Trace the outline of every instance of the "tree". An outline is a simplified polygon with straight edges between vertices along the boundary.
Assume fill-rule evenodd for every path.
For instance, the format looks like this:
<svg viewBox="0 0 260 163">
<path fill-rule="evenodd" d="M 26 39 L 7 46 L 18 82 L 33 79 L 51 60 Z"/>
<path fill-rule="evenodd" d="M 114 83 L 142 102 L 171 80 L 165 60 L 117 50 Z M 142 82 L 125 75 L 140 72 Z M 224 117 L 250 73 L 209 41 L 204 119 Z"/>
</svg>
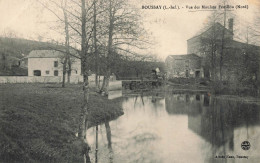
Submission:
<svg viewBox="0 0 260 163">
<path fill-rule="evenodd" d="M 92 32 L 92 28 L 87 28 L 87 14 L 92 6 L 90 3 L 90 6 L 86 6 L 87 4 L 85 0 L 81 0 L 80 2 L 70 1 L 69 7 L 66 0 L 65 6 L 59 4 L 55 1 L 49 0 L 47 4 L 51 3 L 54 4 L 55 8 L 60 8 L 63 12 L 65 20 L 57 13 L 55 11 L 48 8 L 47 5 L 40 2 L 42 4 L 57 17 L 60 21 L 65 22 L 66 44 L 67 46 L 65 54 L 72 55 L 69 50 L 72 47 L 69 47 L 69 38 L 73 39 L 76 43 L 80 44 L 81 49 L 76 51 L 79 51 L 80 57 L 78 57 L 81 61 L 81 70 L 83 77 L 83 89 L 84 93 L 83 104 L 80 115 L 79 120 L 79 138 L 86 148 L 82 149 L 82 153 L 84 162 L 90 162 L 90 159 L 88 155 L 88 146 L 86 138 L 86 133 L 88 125 L 88 111 L 89 95 L 88 68 L 87 63 L 88 59 L 89 41 L 91 37 Z M 68 31 L 69 26 L 73 32 L 71 36 L 69 36 Z M 65 60 L 69 59 L 66 56 Z M 68 10 L 70 9 L 74 12 Z M 70 17 L 70 21 L 68 20 Z"/>
<path fill-rule="evenodd" d="M 67 72 L 67 79 L 68 83 L 70 83 L 71 69 L 70 50 L 70 41 L 69 26 L 67 8 L 67 0 L 60 0 L 60 4 L 57 3 L 57 1 L 49 0 L 47 0 L 44 4 L 44 2 L 38 0 L 39 3 L 41 4 L 58 18 L 59 21 L 64 25 L 65 41 L 65 51 L 62 53 L 64 53 L 63 70 L 62 83 L 62 87 L 65 87 L 66 75 Z M 63 16 L 63 18 L 61 14 L 57 12 L 57 9 L 62 11 Z M 59 49 L 55 49 L 62 52 L 64 50 L 60 50 L 60 47 Z M 51 4 L 53 7 L 53 8 L 49 5 Z M 68 65 L 68 69 L 67 71 L 67 67 Z M 38 36 L 41 37 L 42 39 L 42 36 Z"/>
<path fill-rule="evenodd" d="M 226 32 L 226 18 L 227 12 L 225 7 L 224 10 L 223 15 L 224 13 L 223 20 L 223 26 L 224 28 L 222 29 L 221 42 L 221 48 L 220 55 L 219 66 L 220 82 L 222 82 L 222 77 L 223 73 L 222 75 L 223 62 L 224 50 L 225 46 Z M 226 4 L 226 0 L 224 0 L 224 7 Z"/>
<path fill-rule="evenodd" d="M 209 20 L 204 29 L 205 32 L 200 37 L 200 43 L 201 47 L 200 51 L 203 58 L 204 74 L 205 77 L 209 77 L 209 73 L 207 73 L 208 68 L 210 71 L 211 79 L 214 81 L 218 80 L 220 81 L 217 81 L 221 83 L 223 76 L 223 66 L 225 65 L 227 44 L 229 44 L 232 39 L 233 41 L 233 18 L 229 19 L 230 26 L 227 30 L 226 25 L 226 20 L 228 16 L 233 17 L 232 13 L 227 11 L 225 7 L 224 10 L 219 10 L 215 11 L 209 16 L 207 20 Z M 226 4 L 226 0 L 224 0 L 223 2 L 224 6 Z"/>
<path fill-rule="evenodd" d="M 7 67 L 6 64 L 6 56 L 5 52 L 2 52 L 2 60 L 1 58 L 2 62 L 2 70 L 4 70 L 5 71 Z"/>
<path fill-rule="evenodd" d="M 47 0 L 57 8 L 62 8 L 63 14 L 57 14 L 54 9 L 52 11 L 61 22 L 65 23 L 65 29 L 69 29 L 69 42 L 65 45 L 71 45 L 73 41 L 75 45 L 74 48 L 79 52 L 80 56 L 78 57 L 81 61 L 81 70 L 83 77 L 83 87 L 84 95 L 83 104 L 79 121 L 79 139 L 87 146 L 86 133 L 89 121 L 88 122 L 89 87 L 89 82 L 88 78 L 91 62 L 95 61 L 94 68 L 97 74 L 102 66 L 105 73 L 105 77 L 102 88 L 106 93 L 111 72 L 111 68 L 114 62 L 113 62 L 116 53 L 121 53 L 122 51 L 132 53 L 129 49 L 131 47 L 139 48 L 140 43 L 136 42 L 146 42 L 144 41 L 139 41 L 139 34 L 142 34 L 142 29 L 139 28 L 140 23 L 137 21 L 138 17 L 137 12 L 133 9 L 129 8 L 128 4 L 123 0 L 112 0 L 108 1 L 102 0 L 97 0 L 85 1 L 87 0 L 76 1 L 72 0 L 67 2 L 65 7 L 53 0 Z M 83 152 L 85 161 L 89 162 L 88 151 L 88 147 Z M 106 57 L 103 64 L 101 57 Z M 64 52 L 67 54 L 73 55 L 68 51 Z M 67 17 L 67 21 L 62 17 Z M 96 82 L 97 80 L 97 75 L 96 76 Z"/>
<path fill-rule="evenodd" d="M 204 71 L 206 71 L 209 67 L 210 71 L 211 77 L 215 82 L 217 74 L 216 70 L 217 66 L 217 54 L 219 46 L 219 34 L 221 31 L 220 26 L 217 22 L 219 15 L 217 12 L 214 12 L 208 19 L 210 20 L 207 31 L 202 37 L 201 35 L 200 41 L 202 54 L 204 61 L 203 60 Z"/>
<path fill-rule="evenodd" d="M 89 93 L 89 85 L 88 78 L 87 59 L 87 52 L 88 48 L 86 43 L 87 43 L 86 37 L 87 39 L 86 24 L 87 20 L 86 19 L 87 14 L 86 9 L 86 2 L 85 0 L 81 0 L 81 61 L 83 77 L 83 82 L 84 100 L 82 110 L 81 119 L 80 117 L 79 135 L 80 139 L 87 144 L 86 135 L 86 133 L 88 125 L 88 113 Z M 88 150 L 86 149 L 83 153 L 85 162 L 90 162 L 90 159 L 88 155 Z"/>
<path fill-rule="evenodd" d="M 99 88 L 98 79 L 99 70 L 98 65 L 99 64 L 98 61 L 99 57 L 98 55 L 97 40 L 97 24 L 96 26 L 97 22 L 97 11 L 96 11 L 97 9 L 96 4 L 97 0 L 94 0 L 94 4 L 93 21 L 94 24 L 93 29 L 93 33 L 94 47 L 95 63 L 95 82 L 97 89 Z"/>
<path fill-rule="evenodd" d="M 140 16 L 137 9 L 131 8 L 129 4 L 125 1 L 121 0 L 108 0 L 110 1 L 106 4 L 108 9 L 104 14 L 104 18 L 109 21 L 107 23 L 108 29 L 104 30 L 108 32 L 106 32 L 103 39 L 106 39 L 106 50 L 105 54 L 106 58 L 106 72 L 101 90 L 102 91 L 107 93 L 107 88 L 109 84 L 109 80 L 111 73 L 111 68 L 112 64 L 114 64 L 113 60 L 114 60 L 117 53 L 124 53 L 131 54 L 136 54 L 135 50 L 144 48 L 144 45 L 149 43 L 144 39 L 140 39 L 144 34 L 145 30 L 143 30 L 141 21 L 140 20 Z"/>
<path fill-rule="evenodd" d="M 69 32 L 67 12 L 66 10 L 67 6 L 67 0 L 65 0 L 64 3 L 63 7 L 62 8 L 64 16 L 64 28 L 65 28 L 64 30 L 66 35 L 65 38 L 65 45 L 66 51 L 63 67 L 63 74 L 62 87 L 65 87 L 65 81 L 67 63 L 68 61 L 68 67 L 69 65 L 68 72 L 68 83 L 70 82 L 71 68 L 71 63 L 69 55 L 70 51 L 69 42 Z"/>
<path fill-rule="evenodd" d="M 257 82 L 259 81 L 259 71 L 260 65 L 259 67 L 260 62 L 259 58 L 260 48 L 259 46 L 255 46 L 257 45 L 258 37 L 254 37 L 257 36 L 257 30 L 253 28 L 256 26 L 249 27 L 251 26 L 247 26 L 245 32 L 246 44 L 244 47 L 241 55 L 243 56 L 242 61 L 241 68 L 243 68 L 243 72 L 241 69 L 240 74 L 240 80 L 243 85 L 245 85 L 249 86 L 249 85 L 253 86 L 254 91 L 255 90 L 259 89 L 257 88 L 259 87 Z"/>
</svg>

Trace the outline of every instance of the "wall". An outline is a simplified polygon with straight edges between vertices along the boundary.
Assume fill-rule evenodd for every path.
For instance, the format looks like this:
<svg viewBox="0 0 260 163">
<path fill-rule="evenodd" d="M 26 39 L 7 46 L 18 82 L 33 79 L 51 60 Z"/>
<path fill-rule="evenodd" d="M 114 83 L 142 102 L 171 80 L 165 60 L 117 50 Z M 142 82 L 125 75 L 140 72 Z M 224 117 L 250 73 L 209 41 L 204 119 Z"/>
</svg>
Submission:
<svg viewBox="0 0 260 163">
<path fill-rule="evenodd" d="M 28 76 L 0 76 L 0 83 L 61 83 L 62 81 L 62 77 L 60 76 Z M 83 80 L 82 76 L 72 76 L 70 80 L 71 83 L 76 83 L 83 82 Z"/>
<path fill-rule="evenodd" d="M 54 71 L 57 70 L 59 71 L 58 76 L 62 76 L 63 70 L 63 65 L 60 58 L 28 58 L 28 76 L 34 76 L 33 71 L 36 70 L 40 70 L 41 72 L 41 76 L 54 76 Z M 71 76 L 76 75 L 80 75 L 81 73 L 81 67 L 80 60 L 76 59 L 71 59 L 72 63 L 72 69 Z M 58 67 L 54 67 L 54 61 L 58 61 Z M 46 71 L 49 71 L 49 74 L 46 74 Z"/>
<path fill-rule="evenodd" d="M 58 60 L 58 58 L 28 58 L 28 76 L 34 76 L 33 70 L 40 70 L 41 72 L 41 76 L 54 76 L 54 70 L 58 70 L 59 71 L 58 76 L 62 76 L 62 65 Z M 54 67 L 54 61 L 58 61 L 58 67 Z M 46 71 L 49 71 L 49 74 L 46 74 Z"/>
<path fill-rule="evenodd" d="M 188 40 L 187 41 L 187 53 L 189 54 L 193 54 L 191 53 L 196 54 L 199 56 L 202 56 L 200 48 L 201 48 L 201 40 L 200 36 L 199 36 L 192 38 Z"/>
<path fill-rule="evenodd" d="M 0 83 L 61 83 L 62 81 L 62 76 L 26 76 L 0 76 Z M 71 76 L 70 82 L 73 83 L 78 83 L 83 82 L 83 77 L 79 75 Z M 92 75 L 88 77 L 88 78 L 90 85 L 95 85 L 95 75 Z M 100 76 L 100 79 L 101 85 L 104 77 L 105 76 Z M 116 81 L 115 77 L 111 76 L 111 80 L 109 81 Z M 66 77 L 66 81 L 67 83 L 67 79 Z"/>
</svg>

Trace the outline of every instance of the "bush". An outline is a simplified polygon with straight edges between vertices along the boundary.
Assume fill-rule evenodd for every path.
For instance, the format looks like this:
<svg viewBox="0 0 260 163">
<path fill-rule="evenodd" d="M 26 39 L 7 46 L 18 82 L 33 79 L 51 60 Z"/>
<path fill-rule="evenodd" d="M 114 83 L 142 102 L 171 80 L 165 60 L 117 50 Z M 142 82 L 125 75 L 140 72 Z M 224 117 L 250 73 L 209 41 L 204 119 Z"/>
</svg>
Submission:
<svg viewBox="0 0 260 163">
<path fill-rule="evenodd" d="M 243 85 L 240 83 L 233 83 L 225 82 L 215 81 L 212 86 L 213 90 L 213 93 L 216 94 L 234 95 L 245 96 L 256 96 L 257 94 L 257 89 L 256 89 L 251 86 L 247 86 Z"/>
<path fill-rule="evenodd" d="M 182 77 L 178 78 L 172 78 L 168 79 L 168 81 L 173 83 L 180 84 L 194 84 L 195 82 L 195 78 L 185 78 Z"/>
</svg>

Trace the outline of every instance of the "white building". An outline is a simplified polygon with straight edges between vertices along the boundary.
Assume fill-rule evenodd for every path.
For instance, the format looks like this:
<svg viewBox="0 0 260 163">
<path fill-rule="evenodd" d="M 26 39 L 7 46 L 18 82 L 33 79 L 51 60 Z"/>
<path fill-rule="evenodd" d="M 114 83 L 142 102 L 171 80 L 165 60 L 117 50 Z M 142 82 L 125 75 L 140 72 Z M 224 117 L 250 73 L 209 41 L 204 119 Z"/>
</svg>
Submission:
<svg viewBox="0 0 260 163">
<path fill-rule="evenodd" d="M 28 59 L 28 76 L 62 76 L 63 72 L 63 69 L 64 53 L 54 50 L 32 50 L 27 57 Z M 80 60 L 74 57 L 71 57 L 71 66 L 72 70 L 71 72 L 71 76 L 77 76 L 81 75 L 81 64 Z"/>
</svg>

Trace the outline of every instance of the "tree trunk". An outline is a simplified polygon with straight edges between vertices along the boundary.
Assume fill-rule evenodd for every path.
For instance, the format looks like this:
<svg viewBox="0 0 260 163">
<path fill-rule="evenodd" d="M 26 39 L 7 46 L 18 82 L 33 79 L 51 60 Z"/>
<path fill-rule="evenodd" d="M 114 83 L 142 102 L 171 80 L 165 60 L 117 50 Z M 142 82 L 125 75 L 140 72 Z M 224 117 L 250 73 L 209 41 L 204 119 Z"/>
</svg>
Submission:
<svg viewBox="0 0 260 163">
<path fill-rule="evenodd" d="M 221 46 L 220 61 L 219 65 L 220 71 L 220 81 L 222 85 L 222 77 L 223 73 L 222 75 L 223 61 L 224 51 L 225 41 L 225 37 L 226 23 L 226 7 L 224 10 L 224 27 L 222 31 L 222 37 Z M 224 0 L 224 4 L 225 6 L 225 2 Z"/>
<path fill-rule="evenodd" d="M 69 55 L 68 56 L 68 65 L 67 78 L 67 82 L 70 83 L 71 71 L 72 71 L 71 68 L 71 59 Z"/>
<path fill-rule="evenodd" d="M 67 68 L 67 63 L 69 56 L 69 36 L 68 25 L 68 21 L 66 9 L 67 5 L 67 0 L 65 2 L 65 6 L 63 6 L 64 21 L 65 25 L 65 30 L 64 28 L 66 36 L 65 37 L 65 45 L 66 49 L 65 58 L 63 65 L 63 74 L 62 87 L 66 87 L 65 86 L 66 79 L 65 79 Z"/>
<path fill-rule="evenodd" d="M 6 70 L 6 56 L 3 52 L 2 56 L 3 62 L 3 70 Z"/>
<path fill-rule="evenodd" d="M 213 31 L 213 36 L 212 49 L 211 47 L 212 51 L 212 60 L 211 58 L 212 62 L 212 66 L 211 64 L 212 68 L 212 72 L 211 72 L 214 83 L 216 80 L 216 25 L 214 20 Z"/>
<path fill-rule="evenodd" d="M 83 76 L 83 81 L 84 79 L 83 85 L 84 97 L 83 102 L 83 106 L 81 112 L 80 122 L 79 131 L 79 137 L 88 147 L 86 136 L 88 125 L 88 111 L 89 93 L 89 86 L 87 70 L 86 61 L 86 57 L 83 57 L 82 64 L 83 70 L 85 70 Z M 90 152 L 87 150 L 85 148 L 83 152 L 84 156 L 84 162 L 90 163 L 90 160 L 88 152 Z M 84 49 L 82 52 L 82 56 L 84 53 Z"/>
<path fill-rule="evenodd" d="M 114 15 L 112 7 L 112 3 L 111 0 L 110 0 L 109 11 L 109 33 L 108 44 L 107 61 L 107 68 L 106 75 L 104 77 L 103 83 L 101 91 L 106 92 L 104 93 L 108 94 L 108 90 L 109 82 L 111 71 L 111 60 L 113 53 L 112 45 L 113 43 L 113 38 L 114 22 Z"/>
<path fill-rule="evenodd" d="M 84 93 L 83 106 L 81 112 L 80 122 L 79 131 L 79 138 L 88 146 L 86 138 L 86 134 L 88 123 L 88 107 L 89 93 L 89 89 L 87 65 L 87 59 L 86 54 L 87 56 L 86 39 L 86 4 L 85 0 L 81 0 L 81 7 L 82 17 L 81 24 L 82 22 L 81 29 L 82 33 L 81 40 L 81 61 L 83 77 L 84 82 L 83 83 L 83 89 Z M 88 148 L 82 151 L 84 160 L 84 162 L 86 162 L 90 163 L 89 153 Z"/>
<path fill-rule="evenodd" d="M 99 71 L 98 66 L 98 57 L 99 59 L 98 55 L 97 46 L 96 29 L 97 31 L 96 26 L 96 0 L 94 0 L 94 16 L 93 14 L 94 24 L 93 34 L 94 40 L 94 46 L 95 62 L 95 83 L 97 91 L 99 89 L 98 78 Z"/>
<path fill-rule="evenodd" d="M 62 83 L 62 87 L 65 87 L 65 82 L 66 78 L 65 80 L 66 73 L 66 69 L 67 65 L 66 67 L 67 63 L 67 54 L 65 54 L 65 57 L 63 65 L 63 70 Z"/>
</svg>

